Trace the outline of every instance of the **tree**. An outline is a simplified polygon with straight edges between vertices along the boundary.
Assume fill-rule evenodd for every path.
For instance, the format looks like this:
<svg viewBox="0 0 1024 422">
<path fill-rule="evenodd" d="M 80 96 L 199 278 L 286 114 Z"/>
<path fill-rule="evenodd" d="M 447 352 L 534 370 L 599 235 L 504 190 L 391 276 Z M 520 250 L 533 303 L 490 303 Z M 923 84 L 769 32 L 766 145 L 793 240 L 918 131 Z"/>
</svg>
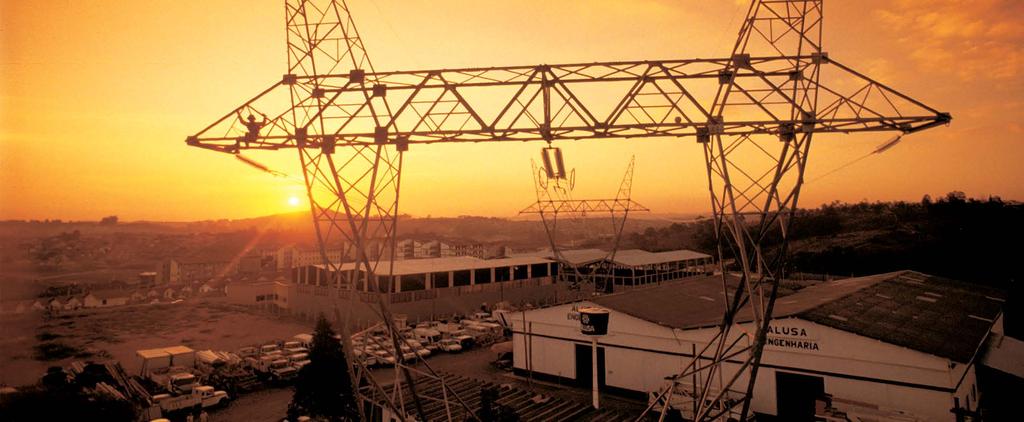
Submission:
<svg viewBox="0 0 1024 422">
<path fill-rule="evenodd" d="M 294 385 L 294 395 L 287 412 L 289 420 L 295 420 L 301 416 L 308 416 L 319 420 L 336 421 L 355 421 L 359 420 L 356 400 L 348 370 L 348 363 L 340 343 L 327 319 L 322 314 L 318 317 L 309 354 L 309 362 L 299 372 Z"/>
<path fill-rule="evenodd" d="M 100 220 L 100 225 L 116 225 L 118 221 L 118 218 L 115 214 L 114 216 L 110 216 L 104 217 Z"/>
</svg>

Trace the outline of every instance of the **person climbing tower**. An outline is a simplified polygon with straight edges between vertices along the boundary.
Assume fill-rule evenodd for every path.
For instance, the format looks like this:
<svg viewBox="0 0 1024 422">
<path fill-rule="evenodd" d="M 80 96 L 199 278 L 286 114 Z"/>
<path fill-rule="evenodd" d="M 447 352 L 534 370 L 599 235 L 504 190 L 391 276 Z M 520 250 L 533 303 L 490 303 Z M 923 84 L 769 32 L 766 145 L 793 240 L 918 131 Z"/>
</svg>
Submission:
<svg viewBox="0 0 1024 422">
<path fill-rule="evenodd" d="M 247 132 L 243 139 L 246 142 L 254 142 L 258 139 L 261 129 L 269 123 L 269 120 L 265 114 L 260 113 L 263 118 L 261 122 L 256 120 L 255 116 L 251 114 L 244 120 L 240 112 L 236 112 L 239 121 L 247 128 Z"/>
</svg>

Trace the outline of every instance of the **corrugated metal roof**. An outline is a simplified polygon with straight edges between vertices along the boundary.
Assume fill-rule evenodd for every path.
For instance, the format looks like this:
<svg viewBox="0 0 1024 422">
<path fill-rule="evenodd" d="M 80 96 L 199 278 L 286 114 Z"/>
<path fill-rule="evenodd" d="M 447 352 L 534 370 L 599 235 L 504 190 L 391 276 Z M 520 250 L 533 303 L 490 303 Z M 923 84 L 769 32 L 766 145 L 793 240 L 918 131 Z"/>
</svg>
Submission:
<svg viewBox="0 0 1024 422">
<path fill-rule="evenodd" d="M 721 322 L 723 310 L 725 306 L 721 276 L 706 276 L 690 280 L 634 290 L 594 298 L 590 301 L 620 312 L 661 325 L 681 329 L 687 329 L 712 326 Z M 732 290 L 738 285 L 738 278 L 728 276 L 727 281 Z"/>
<path fill-rule="evenodd" d="M 679 250 L 660 252 L 651 252 L 639 249 L 617 250 L 613 261 L 619 265 L 628 266 L 636 266 L 649 265 L 695 259 L 710 258 L 710 255 L 690 250 Z M 610 251 L 592 248 L 586 249 L 560 250 L 560 252 L 564 260 L 573 265 L 584 265 L 599 261 L 610 257 Z M 554 254 L 549 250 L 534 252 L 517 255 L 520 256 L 537 256 L 555 259 Z"/>
<path fill-rule="evenodd" d="M 609 252 L 598 249 L 577 249 L 575 250 L 563 250 L 559 251 L 562 260 L 570 264 L 578 266 L 587 264 L 602 260 L 608 257 Z M 546 257 L 556 259 L 553 253 L 548 251 Z"/>
<path fill-rule="evenodd" d="M 893 274 L 879 282 L 871 284 L 842 297 L 798 314 L 800 318 L 888 343 L 947 358 L 960 363 L 967 363 L 971 361 L 988 335 L 994 321 L 1000 315 L 1005 294 L 997 290 L 974 284 L 970 284 L 910 271 Z"/>
<path fill-rule="evenodd" d="M 489 268 L 546 263 L 554 261 L 541 257 L 529 257 L 525 256 L 493 259 L 481 259 L 473 257 L 462 256 L 460 257 L 451 257 L 399 260 L 395 260 L 392 275 L 418 274 Z M 381 275 L 388 274 L 391 264 L 387 262 L 379 262 L 376 273 Z M 355 262 L 342 264 L 342 270 L 350 270 L 356 268 Z M 324 268 L 323 264 L 314 267 Z"/>
<path fill-rule="evenodd" d="M 614 257 L 613 262 L 622 266 L 633 267 L 699 259 L 712 258 L 709 255 L 690 250 L 679 250 L 660 252 L 650 252 L 638 249 L 630 249 L 617 252 Z"/>
<path fill-rule="evenodd" d="M 965 363 L 972 359 L 1001 310 L 1004 293 L 994 289 L 909 271 L 896 272 L 823 283 L 803 289 L 796 293 L 777 298 L 773 318 L 796 317 L 862 336 Z M 680 329 L 689 329 L 713 326 L 720 322 L 725 304 L 721 276 L 710 276 L 687 281 L 594 298 L 594 302 L 623 313 L 662 325 Z M 750 322 L 749 308 L 739 311 L 737 322 Z M 731 276 L 726 279 L 732 290 L 738 283 L 738 279 Z"/>
</svg>

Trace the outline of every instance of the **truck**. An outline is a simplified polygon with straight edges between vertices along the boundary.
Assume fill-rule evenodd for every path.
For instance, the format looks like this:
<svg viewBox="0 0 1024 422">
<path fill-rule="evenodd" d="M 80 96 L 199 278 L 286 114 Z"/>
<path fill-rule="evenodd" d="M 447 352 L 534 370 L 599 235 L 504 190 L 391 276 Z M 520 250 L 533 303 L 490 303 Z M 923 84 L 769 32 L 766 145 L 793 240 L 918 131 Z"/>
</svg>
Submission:
<svg viewBox="0 0 1024 422">
<path fill-rule="evenodd" d="M 275 352 L 280 352 L 280 347 L 276 344 L 267 344 L 260 346 L 259 353 L 261 356 L 264 355 L 271 354 Z"/>
<path fill-rule="evenodd" d="M 457 353 L 461 351 L 462 347 L 459 341 L 451 338 L 443 339 L 438 343 L 440 350 L 451 353 Z"/>
<path fill-rule="evenodd" d="M 313 336 L 307 333 L 301 333 L 294 336 L 292 340 L 298 342 L 302 347 L 311 348 Z"/>
<path fill-rule="evenodd" d="M 308 355 L 308 353 L 298 353 L 287 356 L 288 361 L 296 370 L 301 369 L 301 367 L 310 362 Z"/>
<path fill-rule="evenodd" d="M 471 317 L 472 320 L 482 321 L 486 321 L 490 322 L 492 320 L 492 316 L 491 313 L 487 312 L 475 312 Z"/>
<path fill-rule="evenodd" d="M 272 356 L 263 356 L 258 358 L 252 357 L 246 359 L 246 365 L 258 374 L 265 376 L 269 375 L 272 363 L 280 357 L 270 355 Z"/>
<path fill-rule="evenodd" d="M 453 332 L 450 338 L 458 342 L 463 350 L 471 348 L 477 344 L 476 338 L 473 336 L 468 334 L 463 330 Z"/>
<path fill-rule="evenodd" d="M 276 359 L 270 363 L 268 370 L 271 379 L 278 382 L 284 382 L 292 380 L 297 374 L 297 369 L 290 364 L 289 360 L 285 359 Z"/>
<path fill-rule="evenodd" d="M 490 336 L 496 340 L 502 337 L 504 333 L 504 327 L 500 324 L 493 322 L 470 320 L 463 320 L 463 327 L 465 328 L 483 332 Z"/>
<path fill-rule="evenodd" d="M 308 354 L 309 350 L 307 348 L 299 346 L 294 347 L 290 347 L 283 350 L 283 355 L 287 357 L 298 354 Z"/>
<path fill-rule="evenodd" d="M 386 351 L 382 350 L 376 350 L 372 352 L 375 357 L 378 364 L 388 366 L 393 366 L 396 362 L 395 357 L 390 353 Z"/>
<path fill-rule="evenodd" d="M 296 371 L 296 375 L 297 375 L 299 370 L 300 370 L 305 366 L 312 362 L 308 358 L 303 360 L 295 361 L 292 364 L 292 365 Z"/>
<path fill-rule="evenodd" d="M 188 394 L 195 388 L 199 386 L 198 380 L 193 374 L 185 372 L 170 374 L 167 378 L 167 383 L 166 387 L 168 391 L 178 394 Z"/>
<path fill-rule="evenodd" d="M 487 344 L 502 339 L 504 336 L 504 329 L 500 324 L 494 323 L 471 320 L 465 320 L 462 322 L 466 333 L 473 336 L 478 344 Z"/>
<path fill-rule="evenodd" d="M 237 355 L 243 359 L 257 356 L 258 350 L 254 347 L 243 347 L 237 351 Z"/>
<path fill-rule="evenodd" d="M 190 393 L 181 395 L 161 394 L 152 397 L 153 402 L 160 407 L 161 411 L 165 413 L 169 413 L 192 408 L 199 406 L 203 408 L 208 408 L 220 405 L 228 400 L 228 396 L 226 392 L 217 390 L 209 386 L 199 386 L 192 389 Z"/>
<path fill-rule="evenodd" d="M 440 331 L 434 329 L 428 328 L 416 328 L 412 330 L 416 340 L 425 345 L 437 343 L 442 339 L 442 335 Z"/>
<path fill-rule="evenodd" d="M 413 352 L 420 357 L 424 358 L 430 355 L 431 351 L 425 347 L 424 347 L 422 343 L 417 340 L 413 339 L 404 339 L 405 347 L 408 347 Z"/>
</svg>

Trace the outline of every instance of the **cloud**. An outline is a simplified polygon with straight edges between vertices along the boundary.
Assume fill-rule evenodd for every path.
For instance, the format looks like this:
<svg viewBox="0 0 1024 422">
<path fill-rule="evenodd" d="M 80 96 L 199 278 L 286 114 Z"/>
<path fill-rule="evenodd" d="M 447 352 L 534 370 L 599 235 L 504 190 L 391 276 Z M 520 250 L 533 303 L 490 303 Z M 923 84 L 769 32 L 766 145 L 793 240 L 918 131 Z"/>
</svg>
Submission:
<svg viewBox="0 0 1024 422">
<path fill-rule="evenodd" d="M 917 65 L 930 70 L 949 73 L 963 81 L 977 81 L 1012 80 L 1020 77 L 1024 68 L 1024 2 L 1017 0 L 898 0 L 875 12 L 874 17 L 882 27 L 896 33 L 900 46 L 909 51 L 909 56 Z"/>
</svg>

